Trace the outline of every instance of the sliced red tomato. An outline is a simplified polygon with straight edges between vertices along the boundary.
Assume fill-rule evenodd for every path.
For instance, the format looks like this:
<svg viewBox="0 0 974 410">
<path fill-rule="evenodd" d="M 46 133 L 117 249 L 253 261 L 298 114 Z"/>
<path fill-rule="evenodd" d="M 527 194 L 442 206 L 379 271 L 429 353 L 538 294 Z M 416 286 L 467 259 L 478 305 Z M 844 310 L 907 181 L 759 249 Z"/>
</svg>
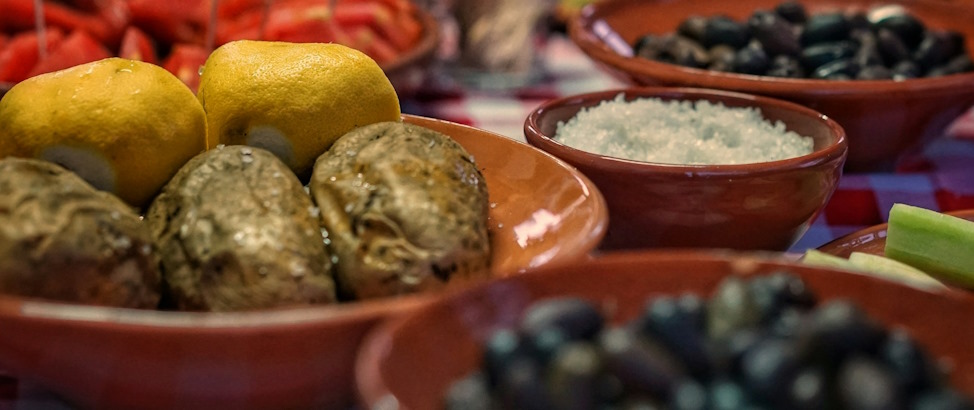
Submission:
<svg viewBox="0 0 974 410">
<path fill-rule="evenodd" d="M 156 64 L 158 60 L 156 54 L 152 41 L 147 35 L 136 27 L 132 26 L 128 28 L 123 36 L 121 46 L 119 50 L 119 57 Z"/>
<path fill-rule="evenodd" d="M 274 8 L 268 19 L 265 35 L 267 40 L 271 40 L 295 42 L 333 42 L 348 45 L 353 43 L 347 32 L 336 22 L 327 6 L 319 5 L 308 7 L 302 5 L 298 7 Z"/>
<path fill-rule="evenodd" d="M 353 28 L 350 33 L 354 43 L 348 45 L 359 50 L 368 55 L 380 64 L 394 60 L 398 54 L 391 44 L 377 34 L 370 26 L 364 25 Z"/>
<path fill-rule="evenodd" d="M 350 27 L 362 25 L 368 25 L 376 32 L 385 37 L 388 42 L 400 51 L 409 50 L 418 39 L 421 33 L 421 28 L 414 18 L 411 13 L 407 13 L 392 9 L 386 4 L 374 2 L 345 2 L 338 5 L 334 13 L 335 20 L 344 27 Z"/>
<path fill-rule="evenodd" d="M 105 47 L 84 30 L 76 30 L 61 42 L 50 52 L 46 58 L 40 60 L 31 70 L 29 76 L 39 75 L 110 57 L 111 55 Z"/>
<path fill-rule="evenodd" d="M 193 43 L 202 44 L 206 35 L 206 28 L 209 20 L 210 0 L 129 0 L 128 4 L 132 19 L 132 23 L 143 29 L 153 37 L 169 44 L 182 43 Z"/>
<path fill-rule="evenodd" d="M 200 78 L 199 70 L 205 63 L 209 53 L 204 47 L 193 44 L 177 44 L 173 46 L 170 54 L 163 63 L 163 67 L 182 81 L 195 93 L 198 89 Z"/>
<path fill-rule="evenodd" d="M 28 31 L 10 38 L 0 54 L 0 82 L 19 82 L 29 77 L 32 69 L 39 62 L 38 35 L 32 31 Z M 53 27 L 46 29 L 46 50 L 51 51 L 62 41 L 64 36 L 60 29 Z"/>
<path fill-rule="evenodd" d="M 105 15 L 83 12 L 59 3 L 49 2 L 43 2 L 43 9 L 44 19 L 48 28 L 57 27 L 64 32 L 73 32 L 77 30 L 83 30 L 88 32 L 97 39 L 108 44 L 117 44 L 128 19 L 127 14 L 116 10 Z M 0 19 L 7 31 L 25 31 L 34 29 L 34 10 L 32 1 L 18 0 L 0 0 L 0 10 L 4 11 Z M 114 2 L 118 0 L 105 0 Z"/>
<path fill-rule="evenodd" d="M 0 51 L 1 53 L 4 48 L 8 40 L 8 36 L 4 35 L 5 34 L 0 33 Z"/>
</svg>

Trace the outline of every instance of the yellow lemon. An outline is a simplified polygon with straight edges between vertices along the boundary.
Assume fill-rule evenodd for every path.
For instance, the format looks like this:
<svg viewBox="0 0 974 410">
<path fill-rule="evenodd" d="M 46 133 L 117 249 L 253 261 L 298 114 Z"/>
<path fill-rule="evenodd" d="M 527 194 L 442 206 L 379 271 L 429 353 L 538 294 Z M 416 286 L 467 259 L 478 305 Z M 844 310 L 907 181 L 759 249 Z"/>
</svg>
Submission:
<svg viewBox="0 0 974 410">
<path fill-rule="evenodd" d="M 113 193 L 133 206 L 145 206 L 183 164 L 206 148 L 205 114 L 195 95 L 177 78 L 161 67 L 148 63 L 118 58 L 109 58 L 30 78 L 13 86 L 0 102 L 0 157 L 10 156 L 42 159 L 59 164 L 79 175 L 96 188 Z"/>
<path fill-rule="evenodd" d="M 339 44 L 297 43 L 240 40 L 222 45 L 211 54 L 203 67 L 198 97 L 206 112 L 211 148 L 218 144 L 249 145 L 264 148 L 274 153 L 303 180 L 307 180 L 315 159 L 329 148 L 337 138 L 357 127 L 385 121 L 399 121 L 401 117 L 398 97 L 388 78 L 376 62 L 362 52 Z"/>
</svg>

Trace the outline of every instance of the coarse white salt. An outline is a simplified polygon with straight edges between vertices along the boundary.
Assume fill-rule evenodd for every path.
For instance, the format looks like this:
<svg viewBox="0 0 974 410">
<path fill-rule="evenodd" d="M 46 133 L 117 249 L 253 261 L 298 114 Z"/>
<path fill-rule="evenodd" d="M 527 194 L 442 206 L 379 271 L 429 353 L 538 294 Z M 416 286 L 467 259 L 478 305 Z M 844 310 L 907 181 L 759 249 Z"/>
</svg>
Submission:
<svg viewBox="0 0 974 410">
<path fill-rule="evenodd" d="M 710 164 L 739 164 L 771 161 L 803 156 L 813 151 L 813 139 L 787 130 L 781 121 L 773 123 L 763 118 L 759 109 L 752 107 L 735 108 L 707 101 L 664 101 L 658 98 L 640 98 L 627 102 L 622 93 L 612 99 L 582 110 L 568 121 L 557 123 L 555 139 L 571 147 L 593 153 L 619 158 L 658 163 L 695 165 Z"/>
</svg>

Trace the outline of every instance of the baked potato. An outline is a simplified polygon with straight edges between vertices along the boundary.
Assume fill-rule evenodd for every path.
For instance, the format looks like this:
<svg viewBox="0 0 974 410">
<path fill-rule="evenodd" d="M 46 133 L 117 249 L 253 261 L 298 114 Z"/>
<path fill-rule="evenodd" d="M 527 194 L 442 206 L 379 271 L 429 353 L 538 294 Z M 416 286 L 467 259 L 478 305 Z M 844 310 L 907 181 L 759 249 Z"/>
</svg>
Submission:
<svg viewBox="0 0 974 410">
<path fill-rule="evenodd" d="M 112 194 L 97 190 L 76 175 L 56 164 L 40 160 L 8 157 L 0 160 L 0 293 L 95 305 L 137 308 L 156 308 L 160 298 L 160 280 L 157 260 L 152 250 L 152 239 L 148 229 L 134 210 Z"/>
<path fill-rule="evenodd" d="M 283 306 L 329 303 L 336 301 L 331 258 L 325 246 L 317 218 L 318 211 L 294 173 L 274 155 L 260 148 L 241 146 L 221 146 L 196 156 L 182 167 L 151 204 L 146 219 L 158 247 L 166 301 L 175 309 L 198 311 L 231 311 L 261 309 Z"/>
<path fill-rule="evenodd" d="M 336 279 L 341 299 L 361 299 L 404 294 L 441 287 L 451 280 L 487 274 L 490 256 L 489 236 L 487 227 L 489 203 L 487 186 L 471 155 L 446 135 L 420 126 L 398 122 L 383 122 L 357 128 L 338 139 L 329 150 L 317 159 L 309 186 L 313 199 L 321 211 L 321 222 L 328 235 L 331 251 L 336 257 Z"/>
</svg>

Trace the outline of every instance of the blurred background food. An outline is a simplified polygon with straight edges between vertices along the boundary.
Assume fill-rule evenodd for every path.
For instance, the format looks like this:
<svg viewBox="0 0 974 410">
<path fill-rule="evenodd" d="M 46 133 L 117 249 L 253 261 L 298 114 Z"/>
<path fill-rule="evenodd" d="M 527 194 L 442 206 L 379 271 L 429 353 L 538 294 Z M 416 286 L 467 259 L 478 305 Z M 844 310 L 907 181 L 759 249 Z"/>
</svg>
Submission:
<svg viewBox="0 0 974 410">
<path fill-rule="evenodd" d="M 43 2 L 43 20 L 47 24 L 41 35 L 36 29 L 33 0 L 2 0 L 0 8 L 0 83 L 16 83 L 36 74 L 53 71 L 111 56 L 118 56 L 159 64 L 181 79 L 194 91 L 198 83 L 198 70 L 211 50 L 232 40 L 253 39 L 298 42 L 334 42 L 361 50 L 385 67 L 398 69 L 403 58 L 416 59 L 432 51 L 432 43 L 423 50 L 416 50 L 424 38 L 433 35 L 435 30 L 422 10 L 409 0 L 339 0 L 335 2 L 312 0 L 184 0 L 166 1 L 144 0 L 72 0 Z"/>
</svg>

